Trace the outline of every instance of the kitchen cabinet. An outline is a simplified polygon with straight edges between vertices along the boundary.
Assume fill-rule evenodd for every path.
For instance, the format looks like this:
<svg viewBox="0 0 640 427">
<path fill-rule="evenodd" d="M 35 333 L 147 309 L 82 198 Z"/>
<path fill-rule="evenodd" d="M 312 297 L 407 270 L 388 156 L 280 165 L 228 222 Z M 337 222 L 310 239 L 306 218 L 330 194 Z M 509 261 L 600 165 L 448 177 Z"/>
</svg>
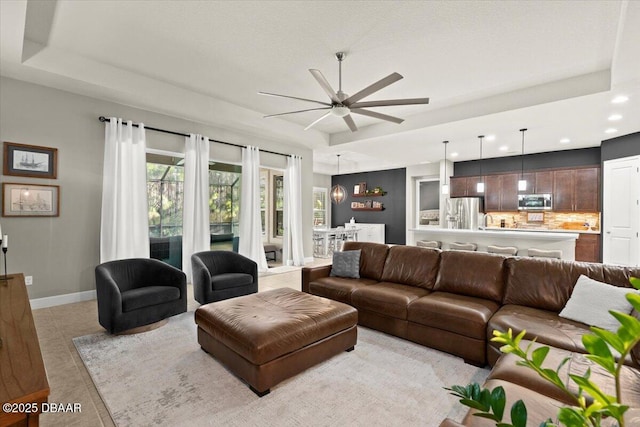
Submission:
<svg viewBox="0 0 640 427">
<path fill-rule="evenodd" d="M 599 208 L 600 168 L 596 167 L 589 168 L 558 170 L 554 171 L 553 200 L 553 211 L 562 211 L 598 212 Z"/>
<path fill-rule="evenodd" d="M 479 197 L 484 196 L 484 193 L 477 193 L 477 183 L 481 182 L 482 177 L 478 176 L 470 176 L 468 177 L 450 177 L 450 197 Z"/>
<path fill-rule="evenodd" d="M 485 188 L 484 205 L 485 211 L 516 211 L 518 208 L 518 186 L 519 174 L 514 173 L 510 174 L 490 175 L 485 177 Z"/>
<path fill-rule="evenodd" d="M 358 242 L 364 242 L 385 243 L 385 224 L 363 223 L 356 223 L 352 224 L 348 223 L 345 223 L 345 228 L 354 227 L 354 226 L 358 229 L 357 238 Z"/>
<path fill-rule="evenodd" d="M 600 235 L 596 234 L 591 234 L 581 233 L 576 241 L 575 252 L 575 261 L 600 262 Z"/>
<path fill-rule="evenodd" d="M 554 190 L 553 186 L 554 180 L 554 171 L 541 171 L 539 172 L 529 172 L 524 174 L 523 176 L 527 183 L 527 189 L 520 193 L 527 194 L 552 194 Z"/>
</svg>

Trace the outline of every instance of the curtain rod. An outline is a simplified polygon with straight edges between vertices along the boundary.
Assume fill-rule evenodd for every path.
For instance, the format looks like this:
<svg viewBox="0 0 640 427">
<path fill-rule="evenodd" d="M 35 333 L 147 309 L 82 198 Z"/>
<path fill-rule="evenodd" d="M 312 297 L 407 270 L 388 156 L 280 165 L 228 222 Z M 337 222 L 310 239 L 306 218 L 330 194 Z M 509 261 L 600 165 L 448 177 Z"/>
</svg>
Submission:
<svg viewBox="0 0 640 427">
<path fill-rule="evenodd" d="M 154 131 L 164 133 L 180 136 L 189 137 L 190 135 L 185 133 L 173 131 L 152 127 L 146 126 L 145 124 L 145 129 Z M 209 139 L 210 142 L 218 143 L 222 144 L 236 147 L 241 148 L 245 148 L 245 146 L 233 143 L 213 139 Z M 287 157 L 291 157 L 291 155 L 267 150 L 260 149 L 261 152 L 283 156 Z M 109 118 L 100 115 L 99 120 L 101 122 L 110 122 L 110 118 Z M 139 124 L 136 123 L 132 123 L 132 126 L 139 127 Z"/>
</svg>

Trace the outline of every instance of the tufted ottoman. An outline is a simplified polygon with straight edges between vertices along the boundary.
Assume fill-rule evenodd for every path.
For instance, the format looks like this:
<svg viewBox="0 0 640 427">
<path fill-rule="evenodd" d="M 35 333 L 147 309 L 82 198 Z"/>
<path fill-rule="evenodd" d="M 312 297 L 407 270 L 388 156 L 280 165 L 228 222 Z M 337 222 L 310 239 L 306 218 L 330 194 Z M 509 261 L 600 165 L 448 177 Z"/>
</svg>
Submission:
<svg viewBox="0 0 640 427">
<path fill-rule="evenodd" d="M 281 288 L 203 305 L 195 311 L 195 321 L 198 326 L 198 341 L 204 351 L 209 353 L 236 375 L 248 383 L 252 391 L 261 397 L 268 393 L 271 387 L 292 376 L 343 351 L 352 351 L 357 341 L 357 310 L 346 304 L 286 288 Z"/>
</svg>

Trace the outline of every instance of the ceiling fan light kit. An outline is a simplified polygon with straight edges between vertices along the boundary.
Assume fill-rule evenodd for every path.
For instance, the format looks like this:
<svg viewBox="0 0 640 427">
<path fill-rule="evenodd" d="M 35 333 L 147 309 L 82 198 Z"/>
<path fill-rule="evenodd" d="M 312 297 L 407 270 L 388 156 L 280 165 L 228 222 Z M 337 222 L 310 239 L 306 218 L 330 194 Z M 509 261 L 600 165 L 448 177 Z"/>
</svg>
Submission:
<svg viewBox="0 0 640 427">
<path fill-rule="evenodd" d="M 358 102 L 361 100 L 403 78 L 400 74 L 395 72 L 350 96 L 342 91 L 342 62 L 347 55 L 343 52 L 339 52 L 334 55 L 338 61 L 339 73 L 339 88 L 336 92 L 320 71 L 316 69 L 309 69 L 309 71 L 328 96 L 331 102 L 326 102 L 286 95 L 264 92 L 257 92 L 261 95 L 291 99 L 323 105 L 322 107 L 287 112 L 263 116 L 267 118 L 318 110 L 330 110 L 308 125 L 305 129 L 306 131 L 327 117 L 332 115 L 343 119 L 352 132 L 358 131 L 357 127 L 351 116 L 352 113 L 400 124 L 404 119 L 364 109 L 364 108 L 406 105 L 429 104 L 429 98 L 420 98 L 385 100 Z"/>
</svg>

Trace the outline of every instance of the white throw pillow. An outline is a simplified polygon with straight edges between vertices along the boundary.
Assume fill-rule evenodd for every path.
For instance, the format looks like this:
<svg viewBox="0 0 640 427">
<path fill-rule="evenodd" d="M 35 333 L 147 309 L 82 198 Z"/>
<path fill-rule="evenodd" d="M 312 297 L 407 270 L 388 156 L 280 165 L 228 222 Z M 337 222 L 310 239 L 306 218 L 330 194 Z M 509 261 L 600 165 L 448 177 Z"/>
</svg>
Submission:
<svg viewBox="0 0 640 427">
<path fill-rule="evenodd" d="M 615 333 L 621 324 L 609 313 L 609 310 L 615 310 L 626 314 L 630 314 L 633 307 L 626 299 L 626 293 L 634 292 L 634 288 L 625 288 L 615 286 L 594 280 L 582 274 L 578 279 L 569 300 L 558 316 L 605 329 Z"/>
</svg>

